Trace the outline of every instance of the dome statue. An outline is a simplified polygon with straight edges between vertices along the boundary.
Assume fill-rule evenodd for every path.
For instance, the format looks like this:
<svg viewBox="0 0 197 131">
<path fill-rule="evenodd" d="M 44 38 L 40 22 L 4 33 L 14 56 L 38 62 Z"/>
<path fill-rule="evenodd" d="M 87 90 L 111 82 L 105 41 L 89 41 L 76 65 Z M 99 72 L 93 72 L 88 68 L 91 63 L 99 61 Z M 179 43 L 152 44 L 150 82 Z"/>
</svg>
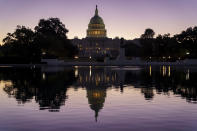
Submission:
<svg viewBox="0 0 197 131">
<path fill-rule="evenodd" d="M 98 9 L 96 5 L 96 7 L 95 13 L 94 17 L 92 17 L 88 26 L 87 35 L 87 37 L 92 38 L 105 38 L 106 36 L 106 32 L 107 32 L 105 28 L 105 25 L 103 20 L 98 14 Z"/>
</svg>

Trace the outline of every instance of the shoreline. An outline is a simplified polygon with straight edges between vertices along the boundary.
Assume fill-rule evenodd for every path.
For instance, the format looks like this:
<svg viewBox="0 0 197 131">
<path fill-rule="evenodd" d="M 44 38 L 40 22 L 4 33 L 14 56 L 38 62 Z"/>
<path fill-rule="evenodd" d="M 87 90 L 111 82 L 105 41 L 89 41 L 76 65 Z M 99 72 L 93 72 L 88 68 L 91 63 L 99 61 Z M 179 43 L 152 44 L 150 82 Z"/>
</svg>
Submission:
<svg viewBox="0 0 197 131">
<path fill-rule="evenodd" d="M 50 67 L 61 66 L 59 67 L 64 66 L 62 67 L 71 66 L 107 66 L 105 67 L 110 66 L 197 66 L 197 63 L 191 63 L 175 62 L 153 62 L 137 63 L 128 63 L 130 62 L 122 63 L 112 62 L 108 63 L 100 62 L 66 62 L 62 63 L 57 63 L 41 64 L 0 64 L 1 69 L 3 67 L 33 67 L 33 68 L 37 67 L 50 66 L 48 67 L 52 66 Z"/>
</svg>

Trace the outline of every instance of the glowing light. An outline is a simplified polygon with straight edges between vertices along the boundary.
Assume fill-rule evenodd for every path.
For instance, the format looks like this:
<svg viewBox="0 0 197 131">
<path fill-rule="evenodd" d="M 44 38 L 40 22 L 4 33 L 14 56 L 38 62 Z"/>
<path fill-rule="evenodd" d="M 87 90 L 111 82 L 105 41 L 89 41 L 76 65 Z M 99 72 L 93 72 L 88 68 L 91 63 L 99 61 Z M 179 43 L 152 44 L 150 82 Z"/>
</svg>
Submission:
<svg viewBox="0 0 197 131">
<path fill-rule="evenodd" d="M 0 87 L 8 87 L 13 86 L 13 83 L 10 81 L 5 81 L 1 80 L 0 83 Z"/>
<path fill-rule="evenodd" d="M 172 67 L 168 66 L 168 75 L 170 78 L 171 74 L 171 68 Z"/>
<path fill-rule="evenodd" d="M 163 72 L 163 76 L 166 76 L 166 66 L 163 66 L 162 70 Z"/>
<path fill-rule="evenodd" d="M 99 93 L 93 93 L 93 97 L 96 98 L 100 98 L 101 96 L 101 94 Z"/>
<path fill-rule="evenodd" d="M 75 77 L 78 77 L 78 68 L 75 68 Z"/>
<path fill-rule="evenodd" d="M 90 65 L 89 69 L 90 68 L 89 74 L 91 78 L 92 72 L 92 67 Z"/>
<path fill-rule="evenodd" d="M 186 75 L 186 80 L 189 80 L 190 78 L 190 70 L 188 68 Z"/>
<path fill-rule="evenodd" d="M 152 67 L 150 65 L 149 69 L 150 73 L 150 76 L 152 76 Z"/>
<path fill-rule="evenodd" d="M 46 80 L 46 76 L 44 72 L 42 75 L 43 80 Z"/>
<path fill-rule="evenodd" d="M 76 56 L 73 58 L 77 59 L 80 57 Z"/>
</svg>

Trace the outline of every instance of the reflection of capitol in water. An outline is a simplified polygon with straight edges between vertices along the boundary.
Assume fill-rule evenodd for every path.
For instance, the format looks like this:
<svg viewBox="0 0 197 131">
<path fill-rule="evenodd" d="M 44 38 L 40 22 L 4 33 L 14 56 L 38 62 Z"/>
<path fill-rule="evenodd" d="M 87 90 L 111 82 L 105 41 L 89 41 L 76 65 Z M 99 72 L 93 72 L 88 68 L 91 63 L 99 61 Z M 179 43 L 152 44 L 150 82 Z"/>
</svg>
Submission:
<svg viewBox="0 0 197 131">
<path fill-rule="evenodd" d="M 79 87 L 80 86 L 88 88 L 96 88 L 94 87 L 108 88 L 113 86 L 118 87 L 120 86 L 121 81 L 120 81 L 118 72 L 114 71 L 110 68 L 97 68 L 93 67 L 89 66 L 91 67 L 80 67 L 82 68 L 75 67 L 75 74 L 78 74 L 78 79 L 77 83 Z M 122 77 L 124 77 L 123 75 Z"/>
<path fill-rule="evenodd" d="M 120 68 L 116 67 L 112 68 L 92 67 L 75 67 L 75 75 L 78 79 L 75 86 L 79 87 L 86 88 L 87 93 L 87 97 L 90 105 L 90 108 L 95 111 L 95 118 L 97 119 L 99 111 L 103 108 L 105 100 L 107 96 L 107 88 L 120 88 L 121 92 L 123 92 L 124 87 L 132 87 L 140 89 L 146 100 L 152 100 L 156 94 L 169 95 L 172 90 L 174 94 L 180 94 L 182 98 L 186 98 L 187 102 L 196 103 L 197 97 L 197 89 L 190 86 L 190 73 L 187 68 L 186 71 L 180 73 L 179 70 L 174 70 L 173 67 L 168 66 L 164 66 L 155 68 L 150 66 L 145 68 Z"/>
<path fill-rule="evenodd" d="M 95 111 L 95 117 L 96 121 L 99 114 L 98 114 L 101 109 L 103 109 L 107 93 L 107 88 L 111 88 L 112 86 L 117 88 L 122 86 L 121 84 L 123 83 L 120 78 L 120 74 L 116 71 L 113 71 L 112 68 L 99 68 L 93 67 L 89 66 L 91 67 L 80 67 L 82 68 L 75 67 L 75 76 L 79 77 L 76 83 L 76 86 L 86 88 L 88 101 L 91 109 Z M 124 78 L 124 76 L 121 77 Z"/>
<path fill-rule="evenodd" d="M 87 95 L 88 101 L 90 105 L 90 108 L 95 111 L 95 120 L 97 121 L 99 111 L 102 109 L 103 109 L 106 96 L 106 89 L 97 89 L 93 88 L 91 89 L 87 89 Z"/>
<path fill-rule="evenodd" d="M 20 104 L 25 104 L 34 100 L 40 106 L 40 110 L 59 111 L 60 108 L 66 104 L 66 100 L 69 99 L 68 88 L 82 88 L 86 90 L 87 97 L 90 108 L 95 112 L 95 120 L 99 116 L 99 112 L 104 108 L 105 101 L 107 97 L 108 89 L 120 89 L 121 92 L 124 93 L 124 88 L 135 88 L 139 90 L 143 95 L 145 99 L 151 101 L 157 95 L 167 95 L 171 94 L 173 95 L 177 95 L 185 99 L 190 103 L 196 103 L 197 99 L 197 84 L 196 80 L 197 70 L 190 68 L 176 68 L 168 66 L 154 67 L 148 66 L 150 67 L 129 67 L 125 68 L 113 67 L 88 67 L 60 68 L 60 70 L 40 69 L 16 69 L 8 68 L 0 69 L 0 81 L 4 83 L 3 91 L 10 97 L 14 97 L 18 102 Z M 15 73 L 13 76 L 13 70 Z"/>
<path fill-rule="evenodd" d="M 145 99 L 150 100 L 154 98 L 155 93 L 162 94 L 160 93 L 168 94 L 170 90 L 171 91 L 172 91 L 176 94 L 181 94 L 182 97 L 186 97 L 188 100 L 188 102 L 192 102 L 196 101 L 196 97 L 190 99 L 190 97 L 197 96 L 193 94 L 197 94 L 196 89 L 194 89 L 190 86 L 195 82 L 194 77 L 191 78 L 191 73 L 189 69 L 183 69 L 175 68 L 168 66 L 154 67 L 148 66 L 150 67 L 142 68 L 121 68 L 113 67 L 115 68 L 89 67 L 75 67 L 75 74 L 78 79 L 76 83 L 76 86 L 86 88 L 87 90 L 92 89 L 99 89 L 116 88 L 120 88 L 123 93 L 124 87 L 133 86 L 133 87 L 141 89 L 141 93 L 143 93 L 145 98 Z M 194 80 L 194 82 L 192 83 L 190 82 Z M 191 94 L 193 96 L 188 96 Z M 192 75 L 194 76 L 195 72 Z"/>
</svg>

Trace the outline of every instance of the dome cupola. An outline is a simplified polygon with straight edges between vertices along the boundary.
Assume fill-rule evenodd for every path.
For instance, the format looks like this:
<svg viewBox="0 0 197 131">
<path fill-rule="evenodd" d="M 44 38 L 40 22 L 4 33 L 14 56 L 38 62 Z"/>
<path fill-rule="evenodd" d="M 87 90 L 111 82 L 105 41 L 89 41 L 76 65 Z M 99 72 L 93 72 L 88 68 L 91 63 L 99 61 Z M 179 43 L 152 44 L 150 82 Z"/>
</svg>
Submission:
<svg viewBox="0 0 197 131">
<path fill-rule="evenodd" d="M 96 5 L 96 8 L 94 17 L 92 17 L 88 26 L 87 35 L 87 37 L 100 38 L 105 38 L 106 36 L 106 32 L 107 32 L 105 28 L 105 25 L 102 18 L 100 17 L 98 13 L 98 9 Z"/>
</svg>

